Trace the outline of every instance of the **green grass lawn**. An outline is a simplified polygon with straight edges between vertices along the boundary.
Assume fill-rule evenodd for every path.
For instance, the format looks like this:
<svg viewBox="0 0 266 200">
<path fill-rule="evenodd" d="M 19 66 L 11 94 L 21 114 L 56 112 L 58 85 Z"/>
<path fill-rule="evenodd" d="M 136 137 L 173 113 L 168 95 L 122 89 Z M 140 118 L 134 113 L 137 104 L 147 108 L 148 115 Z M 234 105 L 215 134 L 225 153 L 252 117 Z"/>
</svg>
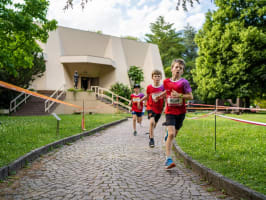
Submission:
<svg viewBox="0 0 266 200">
<path fill-rule="evenodd" d="M 266 127 L 237 122 L 217 116 L 217 124 L 216 135 L 217 138 L 216 153 L 214 149 L 214 114 L 207 117 L 195 120 L 190 119 L 186 119 L 182 128 L 177 138 L 177 142 L 184 152 L 207 167 L 212 169 L 222 174 L 227 177 L 240 183 L 261 193 L 266 194 Z M 249 114 L 237 115 L 229 114 L 225 116 L 230 116 L 235 118 L 266 123 L 266 114 Z M 188 113 L 187 117 L 200 116 L 204 114 Z"/>
<path fill-rule="evenodd" d="M 0 116 L 0 167 L 6 165 L 15 160 L 21 156 L 35 149 L 63 138 L 83 132 L 81 129 L 81 115 L 58 115 L 61 119 L 60 123 L 59 136 L 56 135 L 56 130 L 57 122 L 55 118 L 51 116 L 32 116 L 14 117 Z M 104 124 L 114 121 L 122 119 L 131 115 L 125 114 L 95 114 L 91 115 L 85 115 L 85 126 L 87 130 L 90 130 Z"/>
</svg>

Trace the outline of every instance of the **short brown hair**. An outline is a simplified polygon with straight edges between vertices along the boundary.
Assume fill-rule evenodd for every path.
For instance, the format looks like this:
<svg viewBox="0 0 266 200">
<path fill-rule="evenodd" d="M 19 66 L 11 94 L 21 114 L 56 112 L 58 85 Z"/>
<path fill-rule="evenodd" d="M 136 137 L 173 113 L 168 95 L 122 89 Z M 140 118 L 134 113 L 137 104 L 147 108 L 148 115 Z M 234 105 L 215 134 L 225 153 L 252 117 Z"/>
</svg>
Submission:
<svg viewBox="0 0 266 200">
<path fill-rule="evenodd" d="M 159 70 L 156 69 L 152 71 L 152 78 L 153 76 L 154 75 L 158 75 L 162 76 L 162 72 Z"/>
<path fill-rule="evenodd" d="M 184 69 L 185 67 L 185 61 L 182 59 L 174 59 L 172 62 L 171 66 L 171 70 L 175 64 L 176 63 L 183 65 Z"/>
</svg>

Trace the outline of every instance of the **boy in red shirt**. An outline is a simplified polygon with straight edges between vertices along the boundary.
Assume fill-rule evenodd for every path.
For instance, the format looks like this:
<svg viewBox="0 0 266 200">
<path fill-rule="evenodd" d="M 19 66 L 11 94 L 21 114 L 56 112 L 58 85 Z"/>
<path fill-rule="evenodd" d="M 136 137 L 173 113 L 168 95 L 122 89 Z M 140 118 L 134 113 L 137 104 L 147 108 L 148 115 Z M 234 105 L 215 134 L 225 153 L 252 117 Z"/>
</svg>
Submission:
<svg viewBox="0 0 266 200">
<path fill-rule="evenodd" d="M 166 96 L 166 106 L 165 110 L 166 118 L 167 134 L 165 138 L 166 142 L 166 161 L 165 163 L 166 169 L 172 168 L 176 166 L 171 157 L 171 152 L 173 139 L 177 136 L 178 132 L 182 126 L 183 122 L 186 113 L 185 100 L 193 100 L 192 90 L 189 83 L 186 79 L 182 78 L 181 77 L 184 72 L 185 64 L 184 60 L 180 59 L 174 59 L 171 65 L 172 78 L 164 79 L 163 84 L 165 89 L 165 93 L 156 98 L 158 99 L 164 95 Z"/>
<path fill-rule="evenodd" d="M 136 127 L 136 123 L 137 121 L 140 125 L 141 124 L 142 118 L 143 112 L 142 114 L 143 108 L 143 102 L 139 101 L 144 97 L 144 94 L 142 93 L 140 93 L 140 86 L 139 84 L 135 84 L 133 89 L 134 91 L 134 92 L 130 97 L 131 101 L 130 103 L 132 106 L 133 125 L 134 132 L 133 133 L 135 137 L 137 134 Z"/>
<path fill-rule="evenodd" d="M 153 84 L 147 86 L 147 90 L 146 91 L 147 95 L 140 100 L 143 101 L 147 99 L 147 105 L 148 119 L 150 119 L 149 134 L 150 142 L 149 140 L 149 145 L 150 147 L 154 147 L 154 129 L 156 126 L 161 116 L 162 111 L 164 106 L 164 99 L 162 98 L 156 101 L 155 102 L 156 97 L 160 95 L 164 90 L 164 88 L 162 84 L 160 82 L 162 78 L 162 74 L 161 71 L 157 70 L 154 70 L 152 73 Z"/>
</svg>

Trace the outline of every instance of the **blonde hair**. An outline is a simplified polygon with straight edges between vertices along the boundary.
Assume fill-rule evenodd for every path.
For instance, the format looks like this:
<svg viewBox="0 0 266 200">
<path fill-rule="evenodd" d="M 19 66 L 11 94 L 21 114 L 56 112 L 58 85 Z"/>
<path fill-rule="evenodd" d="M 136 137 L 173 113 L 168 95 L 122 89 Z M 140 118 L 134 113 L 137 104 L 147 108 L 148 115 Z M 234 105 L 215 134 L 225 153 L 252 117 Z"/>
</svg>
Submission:
<svg viewBox="0 0 266 200">
<path fill-rule="evenodd" d="M 162 76 L 162 72 L 159 70 L 156 69 L 152 71 L 152 73 L 151 77 L 153 77 L 153 75 L 158 75 Z"/>
<path fill-rule="evenodd" d="M 185 67 L 185 61 L 182 59 L 174 59 L 172 62 L 171 66 L 171 70 L 176 63 L 183 65 L 184 69 Z"/>
</svg>

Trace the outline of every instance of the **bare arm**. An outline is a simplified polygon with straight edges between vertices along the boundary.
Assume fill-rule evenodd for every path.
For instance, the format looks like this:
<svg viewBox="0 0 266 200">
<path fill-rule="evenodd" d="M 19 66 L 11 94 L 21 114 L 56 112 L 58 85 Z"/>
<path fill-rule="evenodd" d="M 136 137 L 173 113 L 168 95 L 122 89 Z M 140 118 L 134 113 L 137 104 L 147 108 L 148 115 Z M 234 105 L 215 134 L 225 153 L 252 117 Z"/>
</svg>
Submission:
<svg viewBox="0 0 266 200">
<path fill-rule="evenodd" d="M 166 90 L 164 91 L 159 95 L 155 98 L 156 103 L 158 100 L 166 95 Z"/>
<path fill-rule="evenodd" d="M 173 90 L 171 93 L 171 96 L 174 97 L 182 98 L 188 100 L 192 100 L 193 99 L 193 95 L 192 92 L 185 94 L 179 93 Z"/>
<path fill-rule="evenodd" d="M 141 100 L 140 98 L 140 102 L 145 101 L 147 98 L 148 100 L 148 95 L 145 95 Z"/>
</svg>

